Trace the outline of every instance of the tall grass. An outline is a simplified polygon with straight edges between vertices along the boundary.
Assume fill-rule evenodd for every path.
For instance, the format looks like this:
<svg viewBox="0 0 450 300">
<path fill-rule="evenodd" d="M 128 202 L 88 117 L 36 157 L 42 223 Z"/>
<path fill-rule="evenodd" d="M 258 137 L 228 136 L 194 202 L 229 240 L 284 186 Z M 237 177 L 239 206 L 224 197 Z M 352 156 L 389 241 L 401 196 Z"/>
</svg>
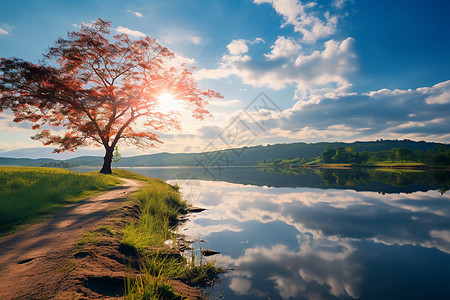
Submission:
<svg viewBox="0 0 450 300">
<path fill-rule="evenodd" d="M 67 204 L 81 199 L 95 192 L 101 191 L 120 183 L 121 181 L 114 177 L 96 173 L 82 174 L 78 174 L 67 170 L 47 168 L 13 167 L 0 167 L 0 236 L 4 235 L 18 227 L 33 221 L 41 217 L 55 212 L 58 208 Z"/>
<path fill-rule="evenodd" d="M 127 291 L 127 295 L 126 299 L 131 300 L 145 299 L 146 300 L 182 300 L 187 298 L 175 292 L 172 286 L 168 280 L 146 274 L 145 275 L 136 279 L 132 280 L 128 278 L 125 286 Z"/>
<path fill-rule="evenodd" d="M 123 234 L 122 243 L 132 247 L 143 253 L 150 246 L 163 246 L 165 241 L 172 239 L 174 236 L 172 229 L 174 229 L 175 222 L 180 210 L 186 208 L 186 203 L 182 201 L 178 192 L 177 188 L 171 186 L 161 180 L 146 178 L 146 186 L 140 191 L 135 194 L 135 199 L 140 203 L 141 209 L 141 215 L 138 221 L 129 225 L 123 229 Z"/>
<path fill-rule="evenodd" d="M 122 231 L 121 243 L 136 250 L 144 259 L 141 268 L 142 277 L 134 278 L 128 278 L 126 285 L 126 299 L 184 299 L 184 297 L 176 294 L 171 287 L 170 280 L 177 279 L 195 285 L 201 285 L 211 281 L 219 273 L 224 271 L 215 267 L 213 262 L 196 266 L 194 257 L 189 264 L 183 256 L 164 245 L 167 240 L 176 241 L 175 229 L 177 217 L 187 206 L 186 202 L 181 199 L 177 188 L 170 185 L 161 180 L 146 177 L 122 170 L 114 170 L 114 175 L 142 180 L 146 186 L 134 195 L 134 199 L 140 204 L 141 210 L 140 218 L 135 222 L 125 227 Z"/>
</svg>

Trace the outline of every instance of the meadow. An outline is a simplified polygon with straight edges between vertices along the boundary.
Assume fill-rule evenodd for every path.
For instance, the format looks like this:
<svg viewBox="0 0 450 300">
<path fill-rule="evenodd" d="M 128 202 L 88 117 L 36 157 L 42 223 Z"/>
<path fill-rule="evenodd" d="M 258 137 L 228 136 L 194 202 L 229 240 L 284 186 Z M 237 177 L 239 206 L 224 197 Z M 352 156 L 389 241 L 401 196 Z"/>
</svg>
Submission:
<svg viewBox="0 0 450 300">
<path fill-rule="evenodd" d="M 50 168 L 12 167 L 0 167 L 0 236 L 5 235 L 32 222 L 38 221 L 54 213 L 60 208 L 94 194 L 105 190 L 122 182 L 119 179 L 94 172 L 83 174 L 78 174 L 67 170 Z"/>
</svg>

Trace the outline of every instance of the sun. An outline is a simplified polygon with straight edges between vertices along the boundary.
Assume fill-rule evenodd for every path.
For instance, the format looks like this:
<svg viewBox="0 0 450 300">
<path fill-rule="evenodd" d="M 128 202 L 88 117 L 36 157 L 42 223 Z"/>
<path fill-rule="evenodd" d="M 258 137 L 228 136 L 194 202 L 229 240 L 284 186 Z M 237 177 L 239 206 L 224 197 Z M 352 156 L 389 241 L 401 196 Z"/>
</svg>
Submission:
<svg viewBox="0 0 450 300">
<path fill-rule="evenodd" d="M 173 111 L 180 112 L 183 108 L 181 101 L 176 99 L 174 95 L 170 93 L 166 92 L 163 92 L 157 97 L 158 101 L 158 108 L 166 112 L 171 112 Z"/>
</svg>

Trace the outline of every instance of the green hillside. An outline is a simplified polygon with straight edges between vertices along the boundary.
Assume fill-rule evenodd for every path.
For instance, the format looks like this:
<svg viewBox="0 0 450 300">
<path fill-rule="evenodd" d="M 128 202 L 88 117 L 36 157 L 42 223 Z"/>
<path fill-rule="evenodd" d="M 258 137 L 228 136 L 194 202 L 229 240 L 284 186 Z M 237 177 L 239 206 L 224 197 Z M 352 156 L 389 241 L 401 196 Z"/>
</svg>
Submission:
<svg viewBox="0 0 450 300">
<path fill-rule="evenodd" d="M 29 166 L 31 167 L 36 166 L 40 166 L 47 163 L 55 163 L 60 162 L 59 160 L 49 159 L 39 159 L 19 158 L 10 158 L 0 157 L 0 166 Z"/>
<path fill-rule="evenodd" d="M 197 166 L 202 164 L 206 165 L 235 166 L 253 166 L 265 160 L 301 158 L 310 159 L 320 156 L 326 148 L 349 147 L 353 147 L 355 152 L 360 152 L 364 151 L 373 152 L 388 150 L 398 148 L 408 149 L 414 151 L 419 150 L 424 152 L 429 149 L 433 150 L 440 145 L 444 147 L 450 147 L 450 145 L 422 141 L 418 142 L 409 140 L 379 140 L 375 141 L 346 143 L 342 142 L 300 143 L 280 144 L 261 146 L 244 147 L 204 153 L 162 153 L 129 157 L 123 157 L 118 164 L 123 167 L 154 166 Z M 50 159 L 28 159 L 0 158 L 0 165 L 35 166 L 43 166 L 47 164 L 62 162 L 61 161 Z M 70 163 L 71 166 L 81 165 L 82 166 L 101 166 L 103 161 L 102 157 L 88 156 L 84 156 L 63 161 Z"/>
</svg>

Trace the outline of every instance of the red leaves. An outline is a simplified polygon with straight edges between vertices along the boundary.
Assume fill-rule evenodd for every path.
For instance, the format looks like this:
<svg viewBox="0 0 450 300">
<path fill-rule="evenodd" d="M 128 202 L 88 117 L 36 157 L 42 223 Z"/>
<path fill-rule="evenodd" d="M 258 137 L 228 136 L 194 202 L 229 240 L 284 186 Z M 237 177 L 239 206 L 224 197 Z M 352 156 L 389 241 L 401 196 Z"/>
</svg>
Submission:
<svg viewBox="0 0 450 300">
<path fill-rule="evenodd" d="M 177 99 L 186 103 L 195 118 L 203 119 L 211 114 L 204 107 L 210 98 L 223 98 L 220 94 L 211 90 L 203 91 L 199 90 L 189 69 L 173 64 L 174 53 L 159 44 L 157 40 L 147 37 L 135 40 L 124 34 L 109 37 L 111 25 L 109 21 L 99 19 L 90 25 L 82 24 L 81 30 L 68 33 L 67 39 L 59 38 L 44 56 L 49 60 L 55 60 L 60 67 L 45 64 L 37 65 L 16 58 L 0 59 L 0 112 L 8 107 L 14 112 L 15 122 L 30 121 L 35 123 L 32 128 L 38 130 L 43 125 L 58 127 L 62 126 L 69 131 L 63 136 L 51 135 L 50 131 L 44 130 L 34 136 L 33 139 L 41 140 L 44 144 L 57 146 L 56 152 L 69 151 L 91 143 L 109 148 L 120 140 L 140 146 L 161 142 L 153 130 L 162 131 L 180 127 L 178 116 L 168 113 L 164 113 L 156 109 L 157 102 L 156 97 L 164 90 L 176 96 Z M 146 127 L 140 128 L 135 124 L 138 119 L 142 119 Z"/>
</svg>

